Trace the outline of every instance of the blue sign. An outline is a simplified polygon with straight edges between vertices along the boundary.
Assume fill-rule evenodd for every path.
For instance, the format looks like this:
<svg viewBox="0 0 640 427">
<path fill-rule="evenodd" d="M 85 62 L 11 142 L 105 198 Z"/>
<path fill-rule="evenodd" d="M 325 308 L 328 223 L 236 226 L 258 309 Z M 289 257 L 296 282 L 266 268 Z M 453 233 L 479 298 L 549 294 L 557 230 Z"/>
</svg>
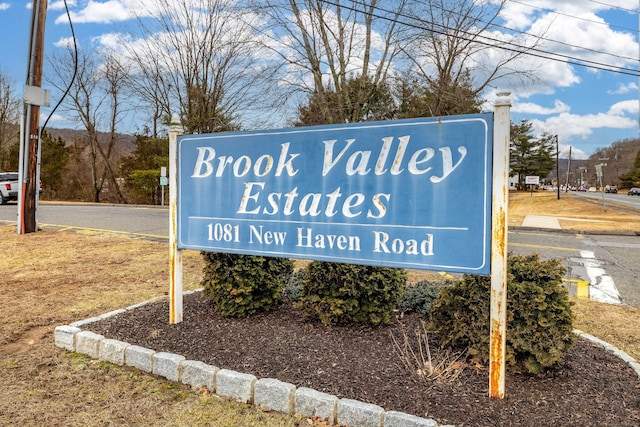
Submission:
<svg viewBox="0 0 640 427">
<path fill-rule="evenodd" d="M 179 136 L 178 141 L 178 248 L 319 260 L 480 274 L 489 274 L 490 246 L 493 113 L 476 115 L 284 129 L 278 130 Z"/>
</svg>

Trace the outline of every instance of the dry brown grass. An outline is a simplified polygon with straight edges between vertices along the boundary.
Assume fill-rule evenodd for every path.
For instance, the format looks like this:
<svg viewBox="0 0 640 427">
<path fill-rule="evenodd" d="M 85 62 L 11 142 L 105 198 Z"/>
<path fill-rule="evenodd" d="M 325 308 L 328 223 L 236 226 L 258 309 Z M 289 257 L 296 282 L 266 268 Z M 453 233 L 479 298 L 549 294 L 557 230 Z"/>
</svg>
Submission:
<svg viewBox="0 0 640 427">
<path fill-rule="evenodd" d="M 305 425 L 307 421 L 272 413 L 264 413 L 252 407 L 230 403 L 213 396 L 204 396 L 190 389 L 128 368 L 111 365 L 62 351 L 53 345 L 53 329 L 57 326 L 165 295 L 168 289 L 168 252 L 166 243 L 129 239 L 121 237 L 53 231 L 43 231 L 22 236 L 16 235 L 14 226 L 0 226 L 0 239 L 3 248 L 0 258 L 0 307 L 2 314 L 0 325 L 0 381 L 3 385 L 3 396 L 0 400 L 0 425 L 148 425 L 196 426 L 201 425 L 232 426 L 286 426 Z M 640 310 L 628 307 L 612 306 L 576 300 L 576 327 L 618 346 L 640 360 Z M 517 193 L 511 195 L 510 224 L 519 225 L 526 213 L 605 220 L 622 230 L 640 230 L 640 218 L 611 208 L 605 214 L 600 207 L 566 197 L 558 201 L 553 193 Z M 198 288 L 203 264 L 198 253 L 187 251 L 185 255 L 185 289 Z M 411 281 L 442 277 L 436 273 L 410 272 Z M 598 223 L 575 222 L 583 228 Z"/>
<path fill-rule="evenodd" d="M 575 304 L 573 310 L 575 317 L 574 326 L 582 331 L 595 336 L 614 345 L 629 354 L 637 360 L 640 360 L 640 310 L 635 307 L 611 305 L 592 301 L 582 300 L 575 300 Z"/>
<path fill-rule="evenodd" d="M 563 229 L 579 231 L 603 231 L 640 232 L 640 215 L 630 213 L 606 198 L 606 212 L 600 200 L 591 202 L 568 193 L 561 193 L 559 201 L 556 192 L 545 191 L 531 193 L 527 192 L 518 192 L 510 193 L 509 202 L 509 225 L 520 226 L 527 214 L 553 216 L 559 218 L 560 224 Z"/>
<path fill-rule="evenodd" d="M 109 425 L 164 426 L 296 426 L 299 420 L 278 414 L 268 414 L 246 405 L 235 404 L 213 396 L 204 396 L 188 388 L 127 368 L 91 360 L 83 356 L 65 352 L 53 345 L 53 329 L 57 326 L 165 295 L 168 289 L 168 252 L 166 243 L 67 232 L 43 231 L 22 236 L 16 235 L 14 226 L 0 226 L 0 239 L 3 248 L 0 258 L 0 305 L 2 312 L 0 327 L 0 383 L 4 384 L 0 403 L 0 425 L 95 426 Z M 185 289 L 197 288 L 201 277 L 202 263 L 198 252 L 185 252 Z"/>
</svg>

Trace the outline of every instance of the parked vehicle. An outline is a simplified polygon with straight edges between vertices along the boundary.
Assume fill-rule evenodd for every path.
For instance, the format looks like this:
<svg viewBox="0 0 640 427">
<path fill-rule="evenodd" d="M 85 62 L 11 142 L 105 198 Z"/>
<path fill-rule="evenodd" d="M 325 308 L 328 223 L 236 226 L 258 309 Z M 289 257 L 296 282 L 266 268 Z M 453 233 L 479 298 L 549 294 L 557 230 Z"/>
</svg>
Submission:
<svg viewBox="0 0 640 427">
<path fill-rule="evenodd" d="M 636 187 L 632 187 L 628 192 L 628 195 L 635 195 L 640 196 L 640 188 Z"/>
<path fill-rule="evenodd" d="M 19 185 L 18 180 L 18 172 L 5 172 L 0 174 L 0 204 L 4 205 L 9 201 L 13 200 L 17 200 L 18 194 Z"/>
<path fill-rule="evenodd" d="M 0 204 L 4 205 L 9 201 L 17 201 L 18 197 L 19 183 L 18 172 L 0 172 Z M 39 194 L 42 194 L 43 190 L 42 186 L 42 182 L 40 182 L 39 187 Z"/>
<path fill-rule="evenodd" d="M 617 193 L 617 186 L 615 185 L 606 185 L 605 188 L 605 193 Z"/>
<path fill-rule="evenodd" d="M 589 186 L 588 192 L 594 192 L 598 191 L 596 189 L 596 187 L 592 187 L 594 186 L 590 187 Z"/>
</svg>

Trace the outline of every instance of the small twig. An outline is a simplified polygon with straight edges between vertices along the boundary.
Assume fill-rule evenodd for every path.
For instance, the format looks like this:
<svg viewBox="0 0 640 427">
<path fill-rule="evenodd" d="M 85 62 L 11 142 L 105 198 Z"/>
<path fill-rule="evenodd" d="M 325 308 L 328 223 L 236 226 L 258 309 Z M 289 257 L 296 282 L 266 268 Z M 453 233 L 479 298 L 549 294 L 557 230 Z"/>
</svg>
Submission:
<svg viewBox="0 0 640 427">
<path fill-rule="evenodd" d="M 402 346 L 395 336 L 391 334 L 395 349 L 405 367 L 412 375 L 416 375 L 420 378 L 425 379 L 435 380 L 443 378 L 450 381 L 455 380 L 461 373 L 466 365 L 462 360 L 466 351 L 454 353 L 448 350 L 441 355 L 442 360 L 435 364 L 430 348 L 429 335 L 425 322 L 421 322 L 421 327 L 415 331 L 417 346 L 417 350 L 412 346 L 404 327 L 402 330 L 403 342 Z"/>
</svg>

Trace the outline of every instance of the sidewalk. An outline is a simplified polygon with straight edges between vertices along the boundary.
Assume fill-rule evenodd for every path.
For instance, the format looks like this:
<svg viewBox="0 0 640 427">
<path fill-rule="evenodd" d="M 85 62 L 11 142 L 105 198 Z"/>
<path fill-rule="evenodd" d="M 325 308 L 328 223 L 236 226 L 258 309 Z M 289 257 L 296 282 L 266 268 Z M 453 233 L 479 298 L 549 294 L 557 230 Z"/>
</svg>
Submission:
<svg viewBox="0 0 640 427">
<path fill-rule="evenodd" d="M 526 215 L 522 223 L 522 227 L 538 228 L 549 229 L 561 230 L 558 218 L 550 216 L 534 215 Z"/>
<path fill-rule="evenodd" d="M 604 220 L 597 220 L 562 217 L 539 215 L 526 215 L 522 223 L 521 227 L 557 230 L 563 230 L 559 222 L 560 220 L 569 221 L 591 223 L 606 223 L 612 221 Z M 625 232 L 620 234 L 626 234 Z"/>
</svg>

